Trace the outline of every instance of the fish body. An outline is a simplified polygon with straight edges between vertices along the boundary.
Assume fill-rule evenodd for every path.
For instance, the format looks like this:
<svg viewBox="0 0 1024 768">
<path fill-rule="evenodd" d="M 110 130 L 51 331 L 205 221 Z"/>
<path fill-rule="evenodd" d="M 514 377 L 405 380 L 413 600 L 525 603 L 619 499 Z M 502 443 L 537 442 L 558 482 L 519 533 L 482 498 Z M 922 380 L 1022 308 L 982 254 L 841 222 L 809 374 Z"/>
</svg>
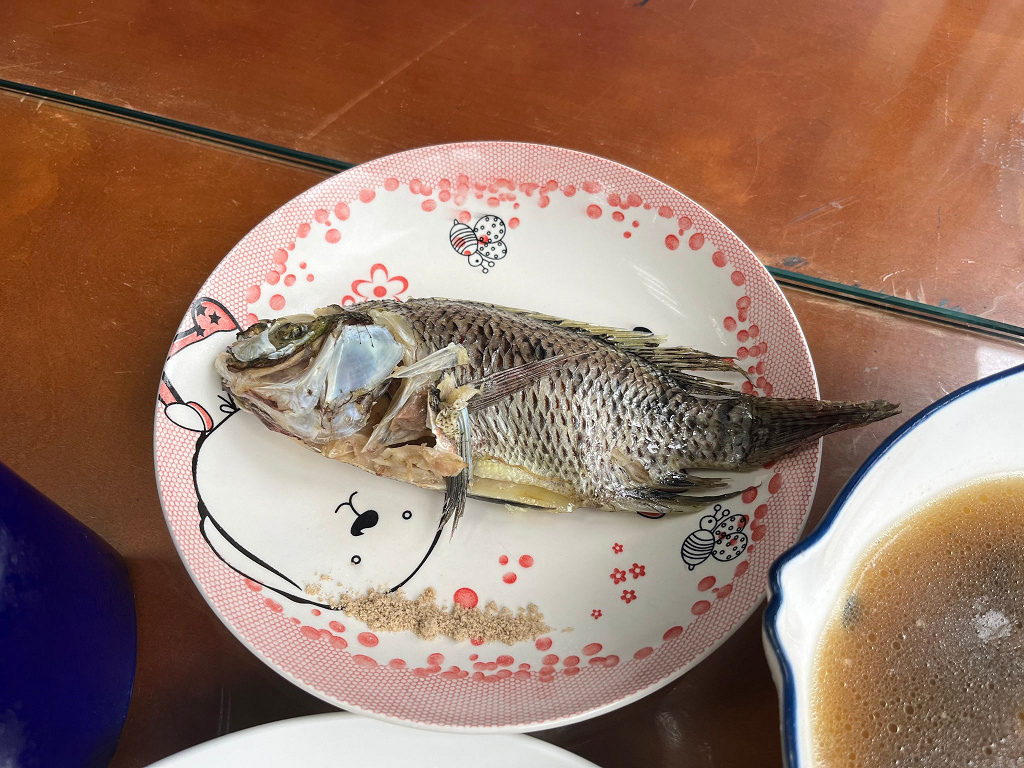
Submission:
<svg viewBox="0 0 1024 768">
<path fill-rule="evenodd" d="M 461 492 L 523 505 L 562 509 L 584 506 L 620 511 L 661 512 L 694 508 L 722 497 L 723 481 L 696 474 L 701 470 L 744 471 L 758 467 L 830 432 L 875 421 L 898 411 L 887 402 L 847 403 L 755 397 L 699 375 L 701 371 L 735 371 L 733 361 L 690 349 L 663 346 L 661 336 L 601 327 L 483 303 L 435 298 L 371 302 L 347 309 L 332 307 L 311 316 L 268 321 L 244 333 L 216 362 L 225 386 L 239 404 L 276 429 L 327 455 L 379 474 L 453 493 L 453 478 L 462 477 L 466 486 Z"/>
</svg>

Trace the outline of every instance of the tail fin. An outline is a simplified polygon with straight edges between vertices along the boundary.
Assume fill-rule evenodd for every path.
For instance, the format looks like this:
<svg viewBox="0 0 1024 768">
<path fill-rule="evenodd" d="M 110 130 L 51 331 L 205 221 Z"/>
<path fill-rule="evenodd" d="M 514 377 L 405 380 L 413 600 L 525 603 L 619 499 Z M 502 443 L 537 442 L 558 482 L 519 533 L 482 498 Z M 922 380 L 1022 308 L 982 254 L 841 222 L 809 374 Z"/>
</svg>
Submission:
<svg viewBox="0 0 1024 768">
<path fill-rule="evenodd" d="M 882 400 L 859 402 L 822 401 L 811 399 L 786 399 L 756 398 L 749 401 L 754 422 L 751 437 L 751 449 L 746 461 L 753 466 L 758 466 L 833 432 L 868 424 L 890 417 L 900 412 L 899 405 Z"/>
</svg>

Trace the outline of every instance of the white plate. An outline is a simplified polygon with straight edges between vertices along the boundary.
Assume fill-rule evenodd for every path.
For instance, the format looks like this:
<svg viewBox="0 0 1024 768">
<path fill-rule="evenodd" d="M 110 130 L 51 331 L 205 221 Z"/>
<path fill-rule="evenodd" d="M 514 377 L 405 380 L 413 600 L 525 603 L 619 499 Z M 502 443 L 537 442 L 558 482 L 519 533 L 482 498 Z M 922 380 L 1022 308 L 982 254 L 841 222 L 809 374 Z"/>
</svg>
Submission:
<svg viewBox="0 0 1024 768">
<path fill-rule="evenodd" d="M 227 735 L 199 745 L 155 763 L 149 768 L 278 768 L 303 765 L 324 768 L 478 768 L 485 766 L 492 768 L 595 768 L 592 763 L 537 739 L 519 735 L 471 735 L 455 736 L 402 727 L 348 714 L 339 713 L 317 715 L 276 722 Z"/>
<path fill-rule="evenodd" d="M 747 479 L 753 487 L 715 514 L 744 516 L 730 552 L 714 545 L 718 522 L 700 528 L 700 515 L 655 518 L 581 510 L 565 515 L 508 512 L 496 505 L 471 502 L 453 541 L 443 540 L 417 572 L 435 531 L 442 495 L 373 476 L 307 450 L 226 406 L 210 362 L 242 325 L 270 316 L 385 297 L 442 296 L 489 301 L 595 323 L 667 333 L 671 342 L 738 358 L 752 373 L 761 394 L 816 397 L 815 375 L 801 331 L 781 291 L 747 247 L 713 216 L 677 191 L 629 168 L 589 155 L 533 144 L 481 143 L 431 147 L 382 158 L 328 179 L 280 208 L 245 237 L 213 272 L 183 320 L 164 370 L 155 425 L 156 470 L 167 522 L 182 557 L 206 598 L 232 631 L 264 660 L 310 692 L 349 709 L 433 728 L 527 730 L 565 724 L 623 705 L 671 681 L 704 657 L 742 623 L 763 597 L 769 563 L 796 540 L 808 513 L 818 469 L 819 446 L 812 446 Z M 442 601 L 465 600 L 509 606 L 536 604 L 553 630 L 533 643 L 480 645 L 377 632 L 312 600 L 302 589 L 323 574 L 352 588 L 397 584 L 416 572 L 404 589 L 414 595 L 433 586 Z M 359 536 L 352 535 L 353 507 L 378 511 L 379 523 Z M 491 231 L 490 243 L 476 242 L 462 222 Z"/>
</svg>

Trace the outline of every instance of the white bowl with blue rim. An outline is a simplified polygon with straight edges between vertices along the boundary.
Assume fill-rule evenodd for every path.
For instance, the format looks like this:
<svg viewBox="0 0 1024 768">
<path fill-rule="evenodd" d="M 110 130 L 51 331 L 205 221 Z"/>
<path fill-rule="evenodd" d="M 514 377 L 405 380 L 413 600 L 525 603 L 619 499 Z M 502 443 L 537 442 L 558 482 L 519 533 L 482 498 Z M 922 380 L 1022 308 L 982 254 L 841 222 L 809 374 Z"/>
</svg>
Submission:
<svg viewBox="0 0 1024 768">
<path fill-rule="evenodd" d="M 784 758 L 788 768 L 807 768 L 813 765 L 812 701 L 815 659 L 825 625 L 858 562 L 877 539 L 934 498 L 965 483 L 987 476 L 1024 473 L 1024 366 L 1018 366 L 963 387 L 921 411 L 886 440 L 856 472 L 831 505 L 817 529 L 778 560 L 770 573 L 769 598 L 764 620 L 765 651 L 780 695 L 781 725 Z"/>
</svg>

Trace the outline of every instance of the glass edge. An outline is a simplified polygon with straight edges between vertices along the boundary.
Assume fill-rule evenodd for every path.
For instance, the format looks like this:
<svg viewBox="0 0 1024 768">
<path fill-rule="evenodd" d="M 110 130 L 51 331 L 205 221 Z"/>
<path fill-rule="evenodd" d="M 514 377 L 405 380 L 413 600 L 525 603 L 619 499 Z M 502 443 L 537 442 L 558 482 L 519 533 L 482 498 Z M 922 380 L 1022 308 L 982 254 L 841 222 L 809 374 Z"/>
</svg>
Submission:
<svg viewBox="0 0 1024 768">
<path fill-rule="evenodd" d="M 857 286 L 803 274 L 776 267 L 765 265 L 769 272 L 780 286 L 796 288 L 819 295 L 842 299 L 863 305 L 898 313 L 941 324 L 1017 342 L 1024 342 L 1024 327 L 998 321 L 942 307 L 866 289 Z"/>
<path fill-rule="evenodd" d="M 15 81 L 0 78 L 0 92 L 25 95 L 163 130 L 316 170 L 328 172 L 340 172 L 353 167 L 352 163 L 186 122 L 139 110 Z M 1024 327 L 862 288 L 858 286 L 808 275 L 777 267 L 765 265 L 771 275 L 781 286 L 796 288 L 816 294 L 845 300 L 1008 340 L 1024 342 Z"/>
<path fill-rule="evenodd" d="M 351 168 L 354 164 L 328 157 L 298 150 L 247 137 L 161 116 L 156 114 L 40 87 L 0 78 L 0 91 L 32 97 L 80 109 L 105 116 L 118 118 L 149 127 L 169 131 L 180 135 L 237 149 L 312 169 L 330 172 L 339 172 Z"/>
</svg>

